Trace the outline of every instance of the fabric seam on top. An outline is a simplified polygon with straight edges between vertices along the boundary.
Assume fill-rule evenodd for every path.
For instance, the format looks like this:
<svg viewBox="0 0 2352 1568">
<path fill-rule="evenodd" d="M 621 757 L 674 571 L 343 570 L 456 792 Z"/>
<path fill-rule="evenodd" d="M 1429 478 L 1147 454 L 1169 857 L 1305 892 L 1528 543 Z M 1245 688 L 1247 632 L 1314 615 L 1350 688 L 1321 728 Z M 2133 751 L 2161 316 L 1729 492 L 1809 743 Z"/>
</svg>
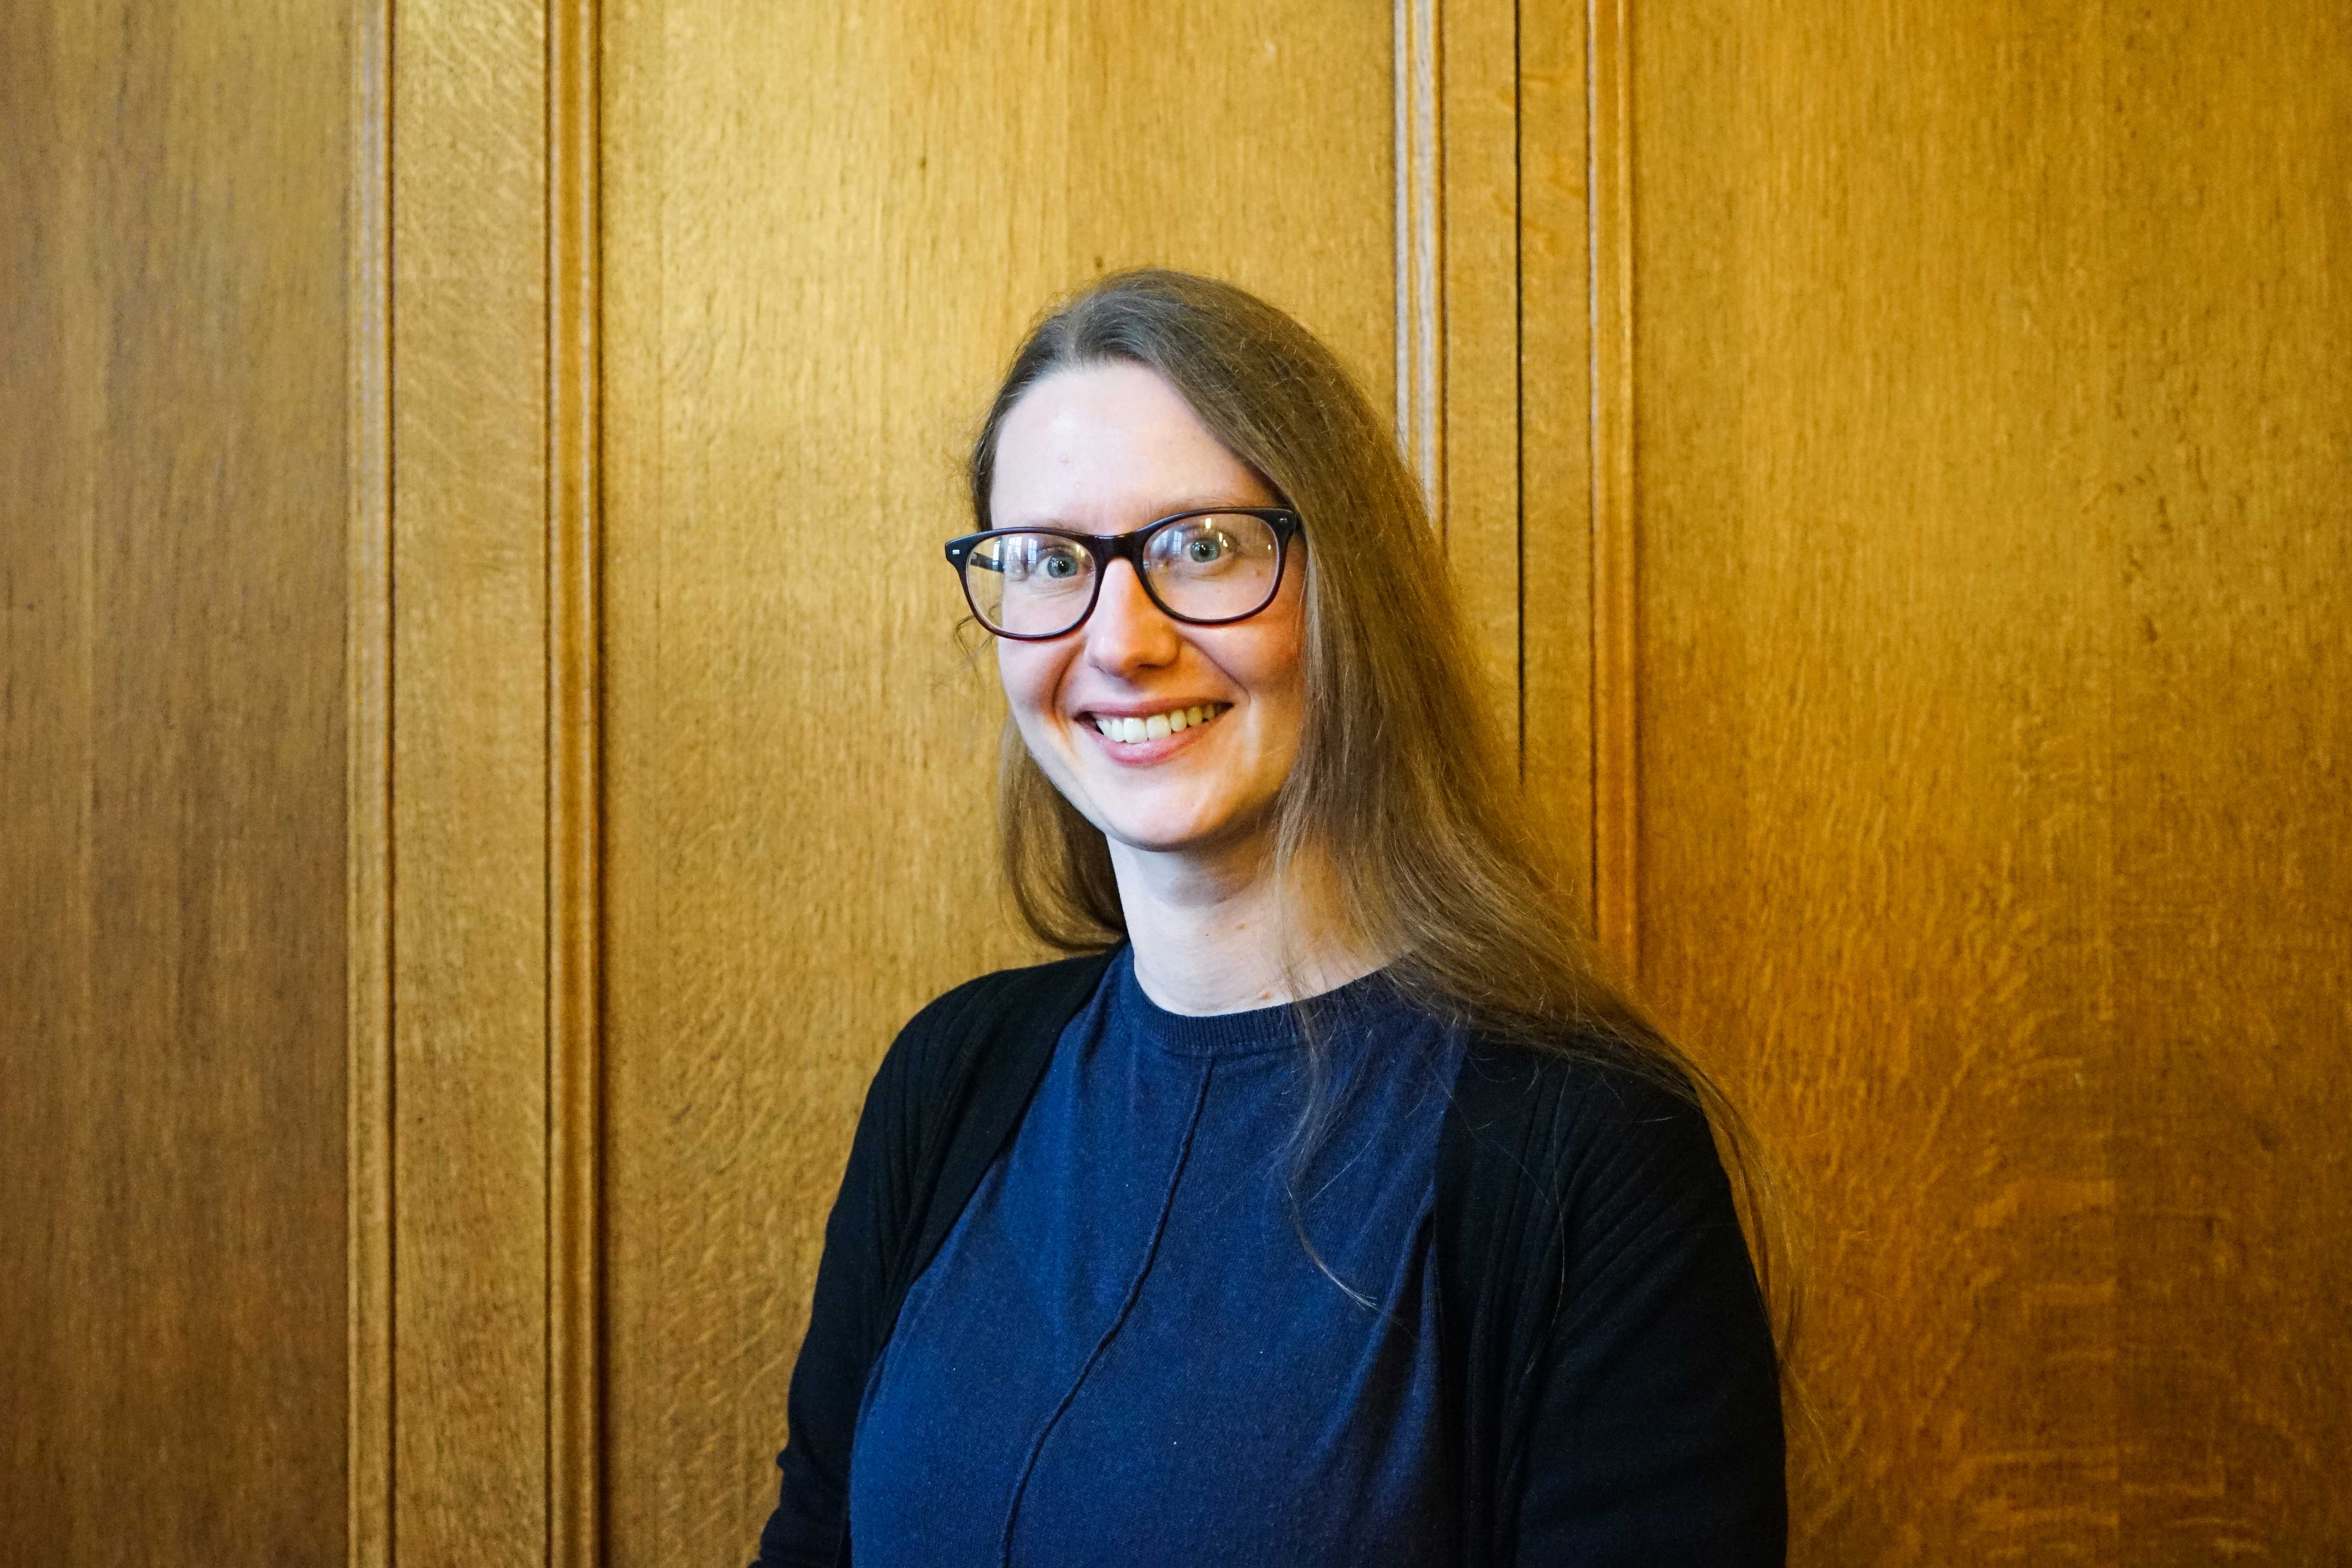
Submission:
<svg viewBox="0 0 2352 1568">
<path fill-rule="evenodd" d="M 1215 1073 L 1215 1060 L 1206 1058 L 1200 1084 L 1149 1241 L 1119 1308 L 1033 1440 L 1009 1499 L 1000 1545 L 1000 1564 L 1011 1568 L 1013 1540 L 1023 1499 L 1045 1442 L 1132 1311 L 1154 1262 L 1173 1208 L 1173 1204 L 1207 1100 L 1209 1089 Z"/>
</svg>

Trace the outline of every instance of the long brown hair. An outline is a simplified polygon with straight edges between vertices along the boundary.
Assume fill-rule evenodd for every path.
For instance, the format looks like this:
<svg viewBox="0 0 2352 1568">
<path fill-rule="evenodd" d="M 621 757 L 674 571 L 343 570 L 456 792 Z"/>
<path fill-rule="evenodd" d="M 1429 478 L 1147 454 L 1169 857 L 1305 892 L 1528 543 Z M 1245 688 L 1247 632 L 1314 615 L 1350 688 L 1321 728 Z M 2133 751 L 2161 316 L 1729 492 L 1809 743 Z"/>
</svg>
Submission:
<svg viewBox="0 0 2352 1568">
<path fill-rule="evenodd" d="M 1722 1144 L 1770 1300 L 1777 1218 L 1747 1123 L 1716 1084 L 1602 976 L 1581 935 L 1575 902 L 1546 866 L 1475 686 L 1475 658 L 1423 499 L 1390 432 L 1333 353 L 1289 316 L 1236 287 L 1192 274 L 1150 268 L 1109 275 L 1059 303 L 1035 325 L 1015 356 L 972 446 L 967 470 L 975 520 L 987 529 L 998 437 L 1008 412 L 1034 384 L 1056 371 L 1108 363 L 1139 363 L 1170 381 L 1214 435 L 1306 520 L 1305 727 L 1295 767 L 1278 799 L 1274 869 L 1278 888 L 1310 852 L 1328 866 L 1345 931 L 1365 952 L 1393 956 L 1386 973 L 1414 1004 L 1486 1036 L 1603 1062 L 1655 1082 L 1703 1109 Z M 1105 837 L 1064 800 L 1007 724 L 998 800 L 1004 869 L 1019 911 L 1039 938 L 1066 951 L 1100 951 L 1126 934 Z M 1294 1152 L 1312 1147 L 1328 1108 L 1311 1092 Z M 1317 1089 L 1324 1073 L 1311 1026 L 1304 1030 Z"/>
</svg>

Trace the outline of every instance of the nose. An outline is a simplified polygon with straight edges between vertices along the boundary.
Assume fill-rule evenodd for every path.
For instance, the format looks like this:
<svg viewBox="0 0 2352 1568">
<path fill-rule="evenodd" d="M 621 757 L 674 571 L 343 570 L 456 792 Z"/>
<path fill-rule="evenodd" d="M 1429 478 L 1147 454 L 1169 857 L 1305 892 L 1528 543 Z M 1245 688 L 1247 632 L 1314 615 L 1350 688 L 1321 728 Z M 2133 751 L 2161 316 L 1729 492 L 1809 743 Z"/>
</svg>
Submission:
<svg viewBox="0 0 2352 1568">
<path fill-rule="evenodd" d="M 1175 626 L 1148 597 L 1131 563 L 1117 560 L 1109 565 L 1100 588 L 1099 597 L 1085 628 L 1087 658 L 1107 673 L 1125 679 L 1140 670 L 1172 663 L 1180 648 L 1180 637 Z"/>
</svg>

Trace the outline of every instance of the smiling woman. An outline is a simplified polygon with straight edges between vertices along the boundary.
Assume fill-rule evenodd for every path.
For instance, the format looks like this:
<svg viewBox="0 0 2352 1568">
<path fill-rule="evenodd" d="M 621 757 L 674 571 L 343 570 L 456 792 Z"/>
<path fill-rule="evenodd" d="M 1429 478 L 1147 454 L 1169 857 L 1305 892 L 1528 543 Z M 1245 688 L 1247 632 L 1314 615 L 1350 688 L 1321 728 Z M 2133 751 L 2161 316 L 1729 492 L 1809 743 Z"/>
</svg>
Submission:
<svg viewBox="0 0 2352 1568">
<path fill-rule="evenodd" d="M 1739 1158 L 1741 1123 L 1706 1080 L 1593 974 L 1494 761 L 1457 614 L 1413 484 L 1368 404 L 1324 347 L 1281 313 L 1231 287 L 1176 273 L 1109 277 L 1045 318 L 1016 357 L 974 447 L 970 474 L 977 531 L 947 546 L 975 617 L 993 634 L 1011 713 L 1000 805 L 1008 874 L 1033 930 L 1081 957 L 970 983 L 909 1023 L 875 1079 L 833 1215 L 792 1396 L 781 1498 L 761 1542 L 765 1563 L 1776 1563 L 1786 1534 L 1774 1343 L 1708 1118 Z"/>
<path fill-rule="evenodd" d="M 990 519 L 1008 530 L 1056 525 L 1141 542 L 1142 571 L 1124 559 L 1080 574 L 1095 585 L 1049 640 L 1000 639 L 999 668 L 1025 753 L 1096 830 L 1127 879 L 1180 877 L 1189 888 L 1276 889 L 1257 870 L 1280 790 L 1292 771 L 1301 733 L 1304 571 L 1284 572 L 1284 529 L 1297 526 L 1261 478 L 1226 448 L 1163 376 L 1139 364 L 1117 363 L 1067 368 L 1042 380 L 1013 406 L 997 433 Z M 1218 957 L 1171 984 L 1202 986 L 1201 1012 L 1272 999 L 1276 977 Z M 1181 516 L 1203 505 L 1269 509 L 1265 515 Z M 1202 960 L 1202 932 L 1179 951 Z M 1054 541 L 1055 534 L 1011 532 L 1015 541 Z M 1210 929 L 1223 933 L 1239 923 L 1228 917 Z M 1192 727 L 1192 710 L 1214 721 Z"/>
</svg>

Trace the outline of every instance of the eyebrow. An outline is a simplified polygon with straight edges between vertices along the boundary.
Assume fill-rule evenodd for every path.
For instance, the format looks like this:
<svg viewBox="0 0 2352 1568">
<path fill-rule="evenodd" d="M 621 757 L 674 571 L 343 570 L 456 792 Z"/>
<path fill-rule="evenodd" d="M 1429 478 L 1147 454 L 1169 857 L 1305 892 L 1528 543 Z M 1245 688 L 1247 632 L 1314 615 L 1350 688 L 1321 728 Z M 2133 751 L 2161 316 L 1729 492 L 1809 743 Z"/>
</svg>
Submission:
<svg viewBox="0 0 2352 1568">
<path fill-rule="evenodd" d="M 1282 503 L 1240 500 L 1226 497 L 1195 499 L 1166 506 L 1128 528 L 1117 530 L 1116 533 L 1124 533 L 1170 517 L 1189 512 L 1227 510 L 1257 510 L 1282 507 Z M 1012 522 L 992 520 L 995 529 L 1040 529 L 1095 536 L 1092 529 L 1078 526 L 1063 518 L 1050 516 Z"/>
</svg>

